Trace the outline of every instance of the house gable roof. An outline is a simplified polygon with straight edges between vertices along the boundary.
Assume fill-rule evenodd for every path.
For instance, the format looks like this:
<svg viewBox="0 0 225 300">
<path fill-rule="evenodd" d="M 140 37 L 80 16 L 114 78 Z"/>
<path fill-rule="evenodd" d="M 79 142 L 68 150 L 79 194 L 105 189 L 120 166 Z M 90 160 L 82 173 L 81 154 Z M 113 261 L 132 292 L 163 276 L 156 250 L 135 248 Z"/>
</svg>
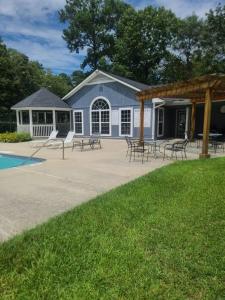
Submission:
<svg viewBox="0 0 225 300">
<path fill-rule="evenodd" d="M 112 74 L 104 71 L 98 70 L 96 70 L 89 76 L 72 90 L 66 95 L 63 97 L 63 101 L 71 97 L 83 87 L 86 85 L 93 84 L 108 82 L 112 81 L 121 83 L 121 84 L 130 88 L 137 92 L 140 92 L 141 90 L 149 88 L 150 86 L 143 84 L 139 82 L 128 79 L 124 77 Z M 97 81 L 97 77 L 101 78 L 101 80 Z M 107 79 L 103 80 L 103 78 L 104 77 Z"/>
<path fill-rule="evenodd" d="M 38 91 L 27 97 L 23 100 L 12 106 L 12 109 L 29 108 L 55 108 L 70 109 L 70 108 L 67 103 L 66 103 L 59 97 L 51 92 L 47 89 L 46 88 L 42 88 L 38 90 Z"/>
</svg>

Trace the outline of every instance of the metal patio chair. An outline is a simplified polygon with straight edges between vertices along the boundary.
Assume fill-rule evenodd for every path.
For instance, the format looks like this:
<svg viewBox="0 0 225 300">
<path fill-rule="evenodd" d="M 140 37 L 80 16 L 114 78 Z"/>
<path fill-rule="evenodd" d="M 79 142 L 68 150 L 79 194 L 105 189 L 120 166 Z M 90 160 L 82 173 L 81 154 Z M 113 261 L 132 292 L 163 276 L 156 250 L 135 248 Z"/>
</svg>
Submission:
<svg viewBox="0 0 225 300">
<path fill-rule="evenodd" d="M 224 150 L 223 151 L 224 153 L 225 149 L 225 138 L 223 135 L 221 138 L 217 139 L 211 138 L 209 141 L 209 143 L 212 147 L 215 153 L 217 153 L 218 149 Z"/>
<path fill-rule="evenodd" d="M 132 157 L 133 155 L 133 160 L 134 162 L 137 156 L 141 157 L 142 163 L 143 165 L 145 154 L 148 162 L 149 154 L 150 154 L 149 150 L 149 146 L 148 146 L 144 143 L 140 143 L 139 140 L 137 144 L 137 140 L 132 140 L 130 141 L 131 145 L 130 152 L 130 157 L 129 161 L 131 162 Z"/>
<path fill-rule="evenodd" d="M 174 156 L 174 154 L 177 161 L 177 153 L 180 152 L 182 160 L 185 158 L 186 159 L 187 159 L 186 148 L 188 143 L 188 139 L 186 139 L 182 141 L 177 141 L 173 143 L 169 143 L 164 146 L 164 152 L 163 161 L 166 157 L 166 151 L 170 151 L 171 153 L 170 159 L 171 157 L 171 160 Z"/>
<path fill-rule="evenodd" d="M 132 138 L 127 136 L 125 136 L 125 139 L 127 144 L 127 148 L 126 157 L 129 155 L 132 147 L 132 142 L 136 142 L 138 144 L 139 143 L 139 139 Z"/>
</svg>

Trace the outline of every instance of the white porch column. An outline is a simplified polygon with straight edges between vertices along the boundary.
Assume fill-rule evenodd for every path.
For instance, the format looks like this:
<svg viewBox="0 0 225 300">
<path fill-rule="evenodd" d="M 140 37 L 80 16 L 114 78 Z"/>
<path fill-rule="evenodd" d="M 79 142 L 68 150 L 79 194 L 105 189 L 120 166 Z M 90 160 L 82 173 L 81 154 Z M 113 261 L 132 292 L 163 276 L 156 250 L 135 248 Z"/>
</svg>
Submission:
<svg viewBox="0 0 225 300">
<path fill-rule="evenodd" d="M 185 139 L 188 139 L 189 123 L 189 107 L 186 107 L 186 115 L 185 130 Z"/>
<path fill-rule="evenodd" d="M 152 115 L 152 139 L 155 140 L 155 104 L 153 101 Z"/>
<path fill-rule="evenodd" d="M 32 138 L 33 136 L 33 124 L 32 115 L 32 111 L 30 108 L 29 113 L 29 118 L 30 130 L 30 134 Z"/>
<path fill-rule="evenodd" d="M 19 122 L 19 112 L 20 111 L 16 110 L 16 115 L 17 125 L 17 129 L 18 131 L 18 127 L 20 123 Z"/>
<path fill-rule="evenodd" d="M 53 110 L 53 130 L 56 130 L 56 112 L 57 111 Z"/>
</svg>

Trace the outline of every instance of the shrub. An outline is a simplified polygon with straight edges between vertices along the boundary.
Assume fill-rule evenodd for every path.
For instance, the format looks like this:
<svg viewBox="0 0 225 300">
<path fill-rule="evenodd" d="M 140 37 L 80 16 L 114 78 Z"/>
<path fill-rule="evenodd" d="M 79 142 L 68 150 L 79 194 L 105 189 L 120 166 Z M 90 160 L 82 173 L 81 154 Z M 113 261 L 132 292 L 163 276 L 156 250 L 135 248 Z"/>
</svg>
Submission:
<svg viewBox="0 0 225 300">
<path fill-rule="evenodd" d="M 0 142 L 9 143 L 15 143 L 29 141 L 31 140 L 31 137 L 29 133 L 23 132 L 15 132 L 9 133 L 11 132 L 8 132 L 0 134 Z"/>
</svg>

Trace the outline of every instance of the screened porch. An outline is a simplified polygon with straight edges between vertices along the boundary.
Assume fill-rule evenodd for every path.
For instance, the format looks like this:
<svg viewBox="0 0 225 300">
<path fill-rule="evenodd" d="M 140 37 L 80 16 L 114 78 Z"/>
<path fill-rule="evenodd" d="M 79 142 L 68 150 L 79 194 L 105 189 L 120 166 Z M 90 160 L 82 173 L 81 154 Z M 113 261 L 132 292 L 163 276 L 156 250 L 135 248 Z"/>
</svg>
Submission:
<svg viewBox="0 0 225 300">
<path fill-rule="evenodd" d="M 41 88 L 41 89 L 26 98 L 13 106 L 12 109 L 16 111 L 17 127 L 17 132 L 25 132 L 30 133 L 31 137 L 48 137 L 53 130 L 58 130 L 58 136 L 65 136 L 71 128 L 71 108 L 62 99 L 45 88 Z"/>
</svg>

